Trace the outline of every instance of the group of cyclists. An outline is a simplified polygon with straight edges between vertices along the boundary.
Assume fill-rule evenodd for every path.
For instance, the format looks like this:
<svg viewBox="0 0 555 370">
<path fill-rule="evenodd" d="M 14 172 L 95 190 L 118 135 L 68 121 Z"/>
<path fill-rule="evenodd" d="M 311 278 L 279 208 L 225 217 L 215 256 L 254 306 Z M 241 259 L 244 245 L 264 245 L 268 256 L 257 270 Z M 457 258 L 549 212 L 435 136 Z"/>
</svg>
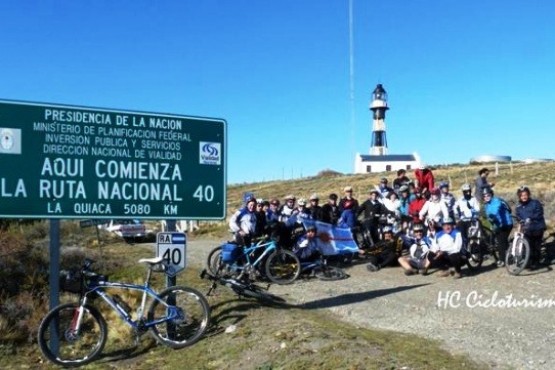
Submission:
<svg viewBox="0 0 555 370">
<path fill-rule="evenodd" d="M 451 193 L 449 183 L 441 182 L 436 186 L 432 171 L 424 165 L 414 171 L 415 181 L 408 178 L 405 170 L 399 170 L 391 188 L 387 178 L 382 178 L 379 184 L 369 190 L 367 199 L 360 203 L 353 195 L 353 187 L 345 186 L 341 199 L 335 192 L 330 194 L 322 206 L 318 194 L 312 194 L 308 200 L 287 194 L 282 204 L 279 199 L 265 200 L 252 196 L 245 199 L 245 205 L 230 217 L 229 225 L 235 236 L 235 241 L 241 245 L 248 245 L 254 236 L 265 234 L 270 225 L 279 225 L 290 237 L 291 247 L 301 259 L 313 258 L 318 254 L 317 231 L 315 226 L 303 228 L 303 221 L 312 220 L 324 222 L 335 226 L 351 229 L 359 248 L 356 258 L 366 259 L 368 271 L 377 271 L 384 267 L 400 263 L 406 275 L 427 274 L 430 268 L 438 268 L 440 276 L 453 276 L 460 279 L 470 223 L 481 216 L 490 222 L 497 241 L 499 259 L 496 266 L 503 266 L 514 219 L 525 225 L 524 232 L 531 248 L 529 269 L 540 268 L 540 252 L 543 235 L 546 228 L 542 203 L 532 198 L 529 187 L 521 187 L 517 190 L 518 202 L 514 218 L 511 208 L 505 200 L 495 195 L 493 189 L 494 184 L 488 181 L 488 168 L 481 169 L 474 185 L 475 195 L 470 184 L 462 184 L 461 195 L 457 197 Z"/>
</svg>

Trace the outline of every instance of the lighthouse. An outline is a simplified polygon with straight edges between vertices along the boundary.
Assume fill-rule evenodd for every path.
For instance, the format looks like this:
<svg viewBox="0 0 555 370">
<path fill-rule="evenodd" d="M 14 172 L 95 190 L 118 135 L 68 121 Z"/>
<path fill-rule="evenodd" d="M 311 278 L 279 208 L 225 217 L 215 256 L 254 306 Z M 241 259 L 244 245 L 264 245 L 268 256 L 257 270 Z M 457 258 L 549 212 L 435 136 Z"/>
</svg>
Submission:
<svg viewBox="0 0 555 370">
<path fill-rule="evenodd" d="M 366 173 L 387 172 L 396 171 L 400 169 L 409 170 L 416 168 L 421 164 L 420 159 L 417 153 L 409 154 L 389 154 L 386 136 L 385 116 L 388 109 L 388 96 L 382 84 L 378 84 L 372 93 L 372 99 L 369 106 L 370 111 L 372 111 L 372 133 L 370 150 L 370 154 L 356 154 L 355 158 L 354 173 Z"/>
<path fill-rule="evenodd" d="M 373 113 L 372 138 L 370 152 L 371 155 L 387 155 L 387 143 L 386 134 L 385 115 L 387 110 L 389 109 L 387 103 L 387 93 L 381 84 L 378 83 L 372 94 L 372 100 L 369 108 Z"/>
</svg>

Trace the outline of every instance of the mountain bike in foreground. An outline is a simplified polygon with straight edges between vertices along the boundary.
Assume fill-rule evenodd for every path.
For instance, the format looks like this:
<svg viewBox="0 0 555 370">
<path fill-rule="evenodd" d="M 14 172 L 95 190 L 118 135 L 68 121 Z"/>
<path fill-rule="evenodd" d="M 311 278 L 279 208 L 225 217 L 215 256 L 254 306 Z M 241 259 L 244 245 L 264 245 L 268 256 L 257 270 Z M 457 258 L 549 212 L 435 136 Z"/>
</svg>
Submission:
<svg viewBox="0 0 555 370">
<path fill-rule="evenodd" d="M 138 262 L 148 264 L 148 270 L 144 285 L 140 285 L 116 282 L 108 282 L 106 276 L 97 274 L 91 270 L 92 260 L 86 260 L 81 270 L 77 273 L 61 272 L 60 289 L 73 293 L 79 293 L 80 297 L 78 302 L 62 304 L 52 309 L 41 322 L 38 333 L 38 343 L 43 354 L 54 363 L 66 367 L 83 365 L 92 361 L 100 355 L 106 343 L 108 326 L 101 312 L 93 304 L 95 299 L 101 298 L 112 309 L 117 312 L 121 319 L 132 327 L 138 338 L 142 334 L 150 332 L 157 341 L 172 348 L 181 348 L 192 344 L 199 340 L 208 328 L 210 313 L 209 306 L 204 296 L 194 289 L 184 286 L 172 286 L 158 293 L 150 287 L 151 275 L 153 271 L 165 272 L 168 267 L 163 261 L 162 257 L 142 259 Z M 134 311 L 115 291 L 142 291 L 141 305 Z M 147 300 L 150 304 L 146 311 Z"/>
</svg>

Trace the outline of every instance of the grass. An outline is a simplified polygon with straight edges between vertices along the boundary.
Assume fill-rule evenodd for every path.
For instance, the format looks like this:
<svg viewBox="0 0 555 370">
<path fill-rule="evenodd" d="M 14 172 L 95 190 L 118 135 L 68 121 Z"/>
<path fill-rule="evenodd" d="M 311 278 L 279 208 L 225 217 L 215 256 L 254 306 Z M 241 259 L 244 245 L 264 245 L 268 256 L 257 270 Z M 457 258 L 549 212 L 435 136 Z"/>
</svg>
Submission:
<svg viewBox="0 0 555 370">
<path fill-rule="evenodd" d="M 256 301 L 239 299 L 224 287 L 218 287 L 215 294 L 208 298 L 212 308 L 212 322 L 207 336 L 195 345 L 179 350 L 172 350 L 155 344 L 149 336 L 143 336 L 137 349 L 133 344 L 133 336 L 119 319 L 103 310 L 109 326 L 109 338 L 103 357 L 83 368 L 96 369 L 128 368 L 135 369 L 173 369 L 180 368 L 203 369 L 397 369 L 477 369 L 481 366 L 472 362 L 467 357 L 453 355 L 440 348 L 438 343 L 409 335 L 360 328 L 334 319 L 328 311 L 309 311 L 298 308 L 260 306 Z M 51 369 L 55 368 L 43 359 L 35 343 L 20 344 L 15 346 L 5 343 L 0 349 L 0 362 L 3 368 L 26 369 Z M 140 245 L 129 247 L 120 244 L 106 247 L 104 251 L 105 258 L 119 261 L 120 277 L 126 281 L 140 280 L 144 275 L 144 267 L 137 268 L 136 260 L 152 250 Z M 190 268 L 178 276 L 178 283 L 192 286 L 206 294 L 209 283 L 199 279 L 199 269 Z M 164 276 L 156 273 L 154 285 L 161 289 L 164 284 Z M 73 297 L 64 296 L 63 301 Z M 236 329 L 227 331 L 231 327 Z"/>
</svg>

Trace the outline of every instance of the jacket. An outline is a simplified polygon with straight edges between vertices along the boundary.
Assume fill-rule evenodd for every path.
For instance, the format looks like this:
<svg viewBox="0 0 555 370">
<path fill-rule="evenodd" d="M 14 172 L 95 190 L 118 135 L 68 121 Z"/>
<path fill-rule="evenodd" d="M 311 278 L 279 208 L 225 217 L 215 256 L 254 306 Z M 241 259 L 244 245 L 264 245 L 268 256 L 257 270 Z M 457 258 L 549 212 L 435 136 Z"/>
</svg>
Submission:
<svg viewBox="0 0 555 370">
<path fill-rule="evenodd" d="M 436 202 L 430 200 L 426 202 L 422 208 L 419 213 L 420 219 L 422 220 L 426 219 L 428 221 L 437 221 L 438 217 L 442 219 L 448 216 L 449 214 L 446 204 L 440 199 Z"/>
<path fill-rule="evenodd" d="M 447 233 L 442 230 L 438 232 L 434 239 L 432 239 L 432 245 L 431 250 L 435 252 L 440 251 L 450 254 L 459 253 L 462 247 L 462 235 L 458 230 L 454 229 L 449 233 Z"/>
<path fill-rule="evenodd" d="M 499 197 L 493 196 L 490 201 L 484 204 L 484 208 L 486 215 L 488 218 L 496 228 L 512 228 L 513 224 L 511 214 L 509 209 L 505 206 L 505 202 L 500 199 Z"/>
<path fill-rule="evenodd" d="M 231 218 L 229 222 L 229 226 L 232 232 L 236 233 L 242 231 L 250 235 L 254 235 L 256 231 L 257 217 L 255 212 L 249 212 L 247 208 L 242 208 L 234 213 Z"/>
<path fill-rule="evenodd" d="M 455 204 L 456 214 L 459 220 L 466 221 L 470 221 L 473 216 L 479 215 L 480 211 L 480 203 L 475 197 L 471 197 L 467 200 L 463 195 Z"/>
<path fill-rule="evenodd" d="M 418 223 L 416 222 L 420 222 L 419 213 L 427 201 L 425 198 L 421 197 L 422 198 L 415 198 L 409 205 L 409 215 L 413 218 L 413 222 Z"/>
<path fill-rule="evenodd" d="M 543 208 L 542 204 L 538 200 L 534 199 L 530 199 L 525 203 L 520 203 L 516 208 L 516 216 L 519 221 L 524 221 L 529 220 L 527 224 L 526 231 L 531 232 L 541 232 L 545 231 L 546 227 Z"/>
<path fill-rule="evenodd" d="M 416 169 L 415 172 L 415 179 L 417 180 L 418 184 L 418 188 L 421 190 L 425 188 L 426 188 L 428 192 L 432 190 L 434 187 L 434 178 L 433 173 L 429 170 L 424 170 Z"/>
</svg>

